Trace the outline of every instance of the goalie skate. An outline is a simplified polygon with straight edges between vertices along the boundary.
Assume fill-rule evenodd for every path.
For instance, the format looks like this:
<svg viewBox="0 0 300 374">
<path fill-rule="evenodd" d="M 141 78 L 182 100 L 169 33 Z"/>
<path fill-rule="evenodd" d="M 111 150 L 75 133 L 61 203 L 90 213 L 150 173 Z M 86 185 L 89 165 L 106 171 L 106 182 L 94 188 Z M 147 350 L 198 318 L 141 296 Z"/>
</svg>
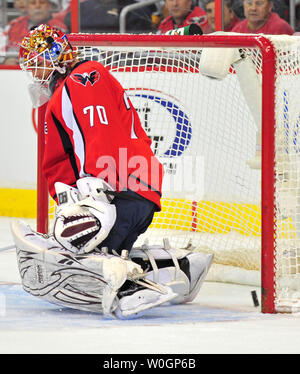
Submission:
<svg viewBox="0 0 300 374">
<path fill-rule="evenodd" d="M 149 309 L 149 305 L 155 307 L 172 300 L 177 296 L 170 287 L 165 287 L 160 285 L 161 293 L 155 292 L 153 290 L 134 284 L 129 289 L 127 284 L 124 291 L 119 291 L 118 296 L 120 297 L 118 306 L 115 311 L 116 316 L 121 319 L 136 315 Z"/>
<path fill-rule="evenodd" d="M 147 279 L 152 280 L 156 282 L 170 287 L 178 296 L 170 302 L 174 304 L 189 302 L 193 301 L 197 295 L 204 281 L 213 261 L 213 254 L 207 254 L 199 252 L 194 252 L 190 250 L 170 248 L 168 241 L 165 238 L 163 246 L 157 245 L 148 245 L 146 244 L 141 247 L 133 248 L 130 254 L 131 259 L 141 265 L 143 269 L 148 269 L 146 275 Z"/>
<path fill-rule="evenodd" d="M 13 222 L 11 229 L 17 249 L 17 260 L 24 290 L 31 294 L 49 302 L 66 307 L 125 318 L 156 306 L 171 300 L 177 296 L 169 287 L 143 280 L 143 272 L 139 265 L 131 261 L 112 255 L 101 253 L 94 253 L 90 255 L 75 255 L 61 247 L 52 236 L 38 234 L 21 222 Z M 135 284 L 140 286 L 126 293 L 126 286 Z"/>
</svg>

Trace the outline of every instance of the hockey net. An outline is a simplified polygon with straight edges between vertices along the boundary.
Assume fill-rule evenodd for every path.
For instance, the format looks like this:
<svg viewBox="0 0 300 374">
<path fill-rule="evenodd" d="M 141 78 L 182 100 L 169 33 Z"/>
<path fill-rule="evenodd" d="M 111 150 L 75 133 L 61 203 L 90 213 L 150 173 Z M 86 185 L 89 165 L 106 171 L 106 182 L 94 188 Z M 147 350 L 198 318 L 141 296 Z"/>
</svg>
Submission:
<svg viewBox="0 0 300 374">
<path fill-rule="evenodd" d="M 137 244 L 142 244 L 146 238 L 151 243 L 160 243 L 166 236 L 172 246 L 185 247 L 192 245 L 195 251 L 214 253 L 214 264 L 209 276 L 209 280 L 257 285 L 262 284 L 262 312 L 291 312 L 300 310 L 300 190 L 298 133 L 300 124 L 300 69 L 300 39 L 296 37 L 276 36 L 230 35 L 180 36 L 129 35 L 96 35 L 70 34 L 70 41 L 80 49 L 82 59 L 97 60 L 107 67 L 125 88 L 140 116 L 144 129 L 152 140 L 153 151 L 166 168 L 163 188 L 162 211 L 155 215 L 152 225 L 145 234 L 140 237 Z M 255 109 L 249 107 L 249 102 L 242 91 L 234 66 L 230 68 L 227 76 L 220 80 L 208 78 L 200 73 L 199 68 L 203 48 L 239 48 L 243 55 L 250 57 L 260 83 L 258 95 L 262 95 L 262 112 L 257 123 Z M 45 228 L 47 220 L 53 218 L 54 204 L 50 204 L 49 212 L 45 199 L 40 198 L 38 204 L 38 228 Z M 260 132 L 262 126 L 262 169 L 251 168 L 248 163 L 256 154 Z M 39 191 L 46 196 L 45 185 L 39 181 Z"/>
</svg>

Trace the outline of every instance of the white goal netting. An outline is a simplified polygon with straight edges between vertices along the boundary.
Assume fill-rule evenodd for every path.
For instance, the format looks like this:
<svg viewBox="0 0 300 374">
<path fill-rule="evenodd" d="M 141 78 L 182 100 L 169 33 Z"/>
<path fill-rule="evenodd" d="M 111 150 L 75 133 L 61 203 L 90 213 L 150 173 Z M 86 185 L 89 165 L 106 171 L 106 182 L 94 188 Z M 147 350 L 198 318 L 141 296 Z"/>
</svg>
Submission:
<svg viewBox="0 0 300 374">
<path fill-rule="evenodd" d="M 150 229 L 140 238 L 137 244 L 141 244 L 147 238 L 152 243 L 162 242 L 162 238 L 167 237 L 173 246 L 185 247 L 191 245 L 198 251 L 214 253 L 214 265 L 208 278 L 213 280 L 256 285 L 260 284 L 262 220 L 262 170 L 251 166 L 251 160 L 260 158 L 261 140 L 261 120 L 260 108 L 251 107 L 247 94 L 238 77 L 235 65 L 231 66 L 227 76 L 219 81 L 200 74 L 199 67 L 203 50 L 195 45 L 191 47 L 154 46 L 143 47 L 142 43 L 128 46 L 117 45 L 104 46 L 87 43 L 80 47 L 82 59 L 97 60 L 107 67 L 125 88 L 139 114 L 143 126 L 152 141 L 153 151 L 165 167 L 165 177 L 163 187 L 162 211 L 156 214 Z M 262 116 L 271 118 L 269 131 L 275 133 L 275 219 L 274 223 L 275 263 L 275 302 L 277 311 L 297 310 L 300 290 L 300 157 L 299 135 L 300 117 L 300 39 L 296 37 L 274 36 L 268 38 L 274 46 L 276 63 L 275 96 L 263 97 Z M 251 63 L 258 77 L 259 89 L 251 90 L 252 83 L 249 79 L 249 95 L 261 95 L 264 77 L 262 52 L 256 47 L 241 48 L 242 53 Z M 275 112 L 266 100 L 273 102 Z M 71 41 L 76 45 L 76 36 Z M 264 147 L 272 147 L 266 143 Z"/>
</svg>

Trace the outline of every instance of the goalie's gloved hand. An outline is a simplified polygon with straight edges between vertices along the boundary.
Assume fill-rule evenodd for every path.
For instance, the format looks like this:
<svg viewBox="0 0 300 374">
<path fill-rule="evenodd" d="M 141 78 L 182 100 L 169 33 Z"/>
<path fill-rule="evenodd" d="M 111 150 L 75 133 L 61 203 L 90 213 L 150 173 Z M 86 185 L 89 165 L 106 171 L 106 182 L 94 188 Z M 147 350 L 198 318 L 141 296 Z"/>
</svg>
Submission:
<svg viewBox="0 0 300 374">
<path fill-rule="evenodd" d="M 98 178 L 88 177 L 77 180 L 77 189 L 60 182 L 55 183 L 56 192 L 58 197 L 59 205 L 56 212 L 53 234 L 56 240 L 65 248 L 76 254 L 87 253 L 95 249 L 108 235 L 116 220 L 116 209 L 114 205 L 109 204 L 109 200 L 101 190 L 112 190 L 106 182 Z M 100 193 L 97 189 L 101 189 Z"/>
<path fill-rule="evenodd" d="M 56 240 L 65 248 L 76 254 L 88 253 L 95 249 L 108 235 L 116 220 L 116 209 L 114 205 L 105 203 L 100 201 L 95 201 L 93 198 L 89 197 L 69 206 L 60 209 L 56 216 L 54 226 L 53 233 Z"/>
<path fill-rule="evenodd" d="M 88 197 L 92 197 L 95 201 L 102 201 L 109 204 L 113 200 L 113 196 L 108 193 L 114 191 L 112 187 L 106 182 L 103 179 L 94 177 L 85 177 L 80 179 L 76 181 L 77 188 L 73 187 L 61 182 L 55 182 L 55 189 L 57 197 L 58 202 L 58 206 L 57 210 L 59 211 L 61 207 L 73 204 Z"/>
</svg>

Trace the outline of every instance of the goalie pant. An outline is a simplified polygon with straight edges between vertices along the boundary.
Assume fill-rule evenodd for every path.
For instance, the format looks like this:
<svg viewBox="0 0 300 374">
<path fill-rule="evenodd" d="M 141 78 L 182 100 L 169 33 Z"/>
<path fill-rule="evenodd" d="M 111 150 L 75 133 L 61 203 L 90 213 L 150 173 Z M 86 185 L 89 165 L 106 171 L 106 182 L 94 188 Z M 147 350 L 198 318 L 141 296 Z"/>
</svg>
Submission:
<svg viewBox="0 0 300 374">
<path fill-rule="evenodd" d="M 137 240 L 138 236 L 145 232 L 151 223 L 157 206 L 154 203 L 131 191 L 125 191 L 116 195 L 112 202 L 116 207 L 116 221 L 107 238 L 101 243 L 101 247 L 107 247 L 110 254 L 114 249 L 119 255 L 123 249 L 130 251 L 135 241 Z"/>
<path fill-rule="evenodd" d="M 38 234 L 29 227 L 19 222 L 14 222 L 11 228 L 17 250 L 17 257 L 23 288 L 32 295 L 62 306 L 108 315 L 113 314 L 120 318 L 126 318 L 167 302 L 176 303 L 192 301 L 198 293 L 212 262 L 213 256 L 182 250 L 167 249 L 161 246 L 145 246 L 133 249 L 132 254 L 132 261 L 108 254 L 96 254 L 80 256 L 73 255 L 60 247 L 53 237 Z M 149 272 L 143 273 L 142 268 L 149 268 Z"/>
</svg>

